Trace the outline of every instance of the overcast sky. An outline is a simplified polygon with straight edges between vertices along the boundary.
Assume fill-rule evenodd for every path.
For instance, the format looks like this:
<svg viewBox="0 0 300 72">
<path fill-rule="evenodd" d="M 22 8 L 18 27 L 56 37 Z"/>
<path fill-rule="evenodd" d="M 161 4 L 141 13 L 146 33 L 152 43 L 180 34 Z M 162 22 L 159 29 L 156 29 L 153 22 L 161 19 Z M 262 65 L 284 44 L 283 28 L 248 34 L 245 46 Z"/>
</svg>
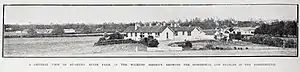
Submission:
<svg viewBox="0 0 300 72">
<path fill-rule="evenodd" d="M 249 20 L 250 18 L 255 19 L 271 20 L 275 19 L 288 20 L 296 20 L 297 16 L 297 5 L 231 5 L 227 6 L 223 5 L 217 5 L 215 6 L 175 6 L 177 7 L 169 6 L 157 6 L 153 7 L 149 6 L 144 7 L 138 6 L 128 6 L 124 7 L 118 6 L 63 6 L 22 6 L 24 7 L 16 6 L 5 6 L 5 24 L 27 24 L 30 22 L 34 24 L 36 23 L 40 24 L 61 23 L 93 23 L 114 22 L 121 22 L 154 21 L 174 20 L 183 19 L 181 20 L 189 19 L 197 17 L 203 19 L 209 17 L 217 17 L 221 19 L 232 18 L 239 20 Z"/>
</svg>

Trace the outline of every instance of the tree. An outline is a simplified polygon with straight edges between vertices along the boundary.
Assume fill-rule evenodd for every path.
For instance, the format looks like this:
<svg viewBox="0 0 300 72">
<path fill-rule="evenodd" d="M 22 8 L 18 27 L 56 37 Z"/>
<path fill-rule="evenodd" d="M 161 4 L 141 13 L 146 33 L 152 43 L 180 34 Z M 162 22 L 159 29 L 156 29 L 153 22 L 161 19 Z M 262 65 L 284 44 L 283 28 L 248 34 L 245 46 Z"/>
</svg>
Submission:
<svg viewBox="0 0 300 72">
<path fill-rule="evenodd" d="M 288 35 L 292 35 L 297 36 L 297 22 L 295 21 L 279 21 L 277 20 L 271 23 L 269 24 L 271 25 L 266 24 L 262 24 L 259 28 L 255 29 L 255 32 L 253 33 L 258 34 L 266 34 L 274 36 L 278 36 L 283 37 Z"/>
<path fill-rule="evenodd" d="M 149 38 L 148 43 L 148 47 L 157 47 L 159 43 L 158 40 Z"/>
<path fill-rule="evenodd" d="M 186 41 L 185 44 L 184 48 L 192 48 L 192 43 L 190 41 Z"/>
<path fill-rule="evenodd" d="M 64 34 L 64 31 L 62 26 L 58 25 L 54 25 L 54 27 L 52 33 L 52 34 L 59 35 Z"/>
<path fill-rule="evenodd" d="M 80 24 L 82 25 L 79 25 L 79 29 L 81 30 L 81 33 L 91 33 L 92 29 L 91 31 L 91 28 L 84 24 Z"/>
<path fill-rule="evenodd" d="M 37 33 L 34 28 L 29 28 L 27 31 L 28 34 L 31 35 L 36 35 Z"/>
</svg>

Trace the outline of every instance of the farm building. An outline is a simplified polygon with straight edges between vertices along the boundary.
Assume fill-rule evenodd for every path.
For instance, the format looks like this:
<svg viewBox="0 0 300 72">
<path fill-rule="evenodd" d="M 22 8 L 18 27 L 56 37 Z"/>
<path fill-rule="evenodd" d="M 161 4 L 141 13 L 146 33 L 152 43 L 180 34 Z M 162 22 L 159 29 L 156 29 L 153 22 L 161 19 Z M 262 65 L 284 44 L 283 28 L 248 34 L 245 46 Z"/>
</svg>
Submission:
<svg viewBox="0 0 300 72">
<path fill-rule="evenodd" d="M 63 32 L 69 34 L 76 33 L 75 29 L 62 29 L 65 31 Z"/>
<path fill-rule="evenodd" d="M 249 38 L 249 37 L 254 35 L 254 32 L 257 27 L 234 27 L 232 33 L 229 29 L 231 28 L 229 27 L 225 28 L 216 28 L 215 31 L 216 31 L 214 35 L 217 39 L 226 38 L 228 40 L 230 37 L 231 39 L 230 34 L 239 34 L 243 37 L 241 38 Z"/>
<path fill-rule="evenodd" d="M 240 32 L 242 36 L 243 35 L 247 35 L 245 36 L 250 35 L 250 36 L 254 35 L 254 32 L 257 27 L 239 27 L 235 29 L 235 33 L 236 33 Z"/>
<path fill-rule="evenodd" d="M 259 27 L 258 26 L 256 27 L 242 27 L 236 28 L 234 32 L 237 33 L 241 33 L 242 37 L 244 38 L 248 38 L 254 35 L 255 29 Z"/>
<path fill-rule="evenodd" d="M 27 34 L 29 30 L 30 29 L 25 29 L 21 31 L 15 31 L 15 33 L 20 33 Z"/>
<path fill-rule="evenodd" d="M 195 27 L 171 27 L 171 28 L 174 32 L 174 38 L 177 40 L 187 40 L 198 39 L 202 36 L 206 34 L 206 33 L 203 32 L 201 28 Z"/>
<path fill-rule="evenodd" d="M 159 40 L 165 40 L 172 39 L 174 38 L 174 34 L 170 27 L 164 26 L 139 26 L 141 27 L 135 26 L 132 26 L 128 27 L 122 32 L 127 34 L 127 38 L 129 38 L 135 40 L 139 40 L 144 37 L 153 36 L 155 38 Z"/>
<path fill-rule="evenodd" d="M 36 29 L 35 31 L 39 34 L 48 34 L 52 33 L 53 29 Z"/>
<path fill-rule="evenodd" d="M 200 30 L 202 29 L 195 27 L 177 27 L 161 26 L 144 26 L 134 25 L 136 26 L 131 26 L 126 28 L 126 29 L 122 32 L 128 35 L 127 36 L 126 38 L 135 40 L 139 40 L 144 37 L 152 36 L 157 39 L 160 40 L 174 40 L 172 39 L 181 40 L 185 40 L 194 39 L 200 37 L 202 36 L 200 35 L 205 35 L 205 33 Z"/>
<path fill-rule="evenodd" d="M 14 29 L 11 28 L 5 28 L 6 31 L 10 31 Z"/>
</svg>

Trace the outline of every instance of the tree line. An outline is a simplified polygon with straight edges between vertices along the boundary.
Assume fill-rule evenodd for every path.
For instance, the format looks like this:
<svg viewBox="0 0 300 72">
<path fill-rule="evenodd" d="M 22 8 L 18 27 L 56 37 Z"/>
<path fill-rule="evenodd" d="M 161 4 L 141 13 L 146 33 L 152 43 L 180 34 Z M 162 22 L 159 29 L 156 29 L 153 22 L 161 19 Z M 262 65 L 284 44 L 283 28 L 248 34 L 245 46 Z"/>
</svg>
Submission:
<svg viewBox="0 0 300 72">
<path fill-rule="evenodd" d="M 204 19 L 196 18 L 192 18 L 194 19 L 178 20 L 161 21 L 137 22 L 123 23 L 107 22 L 99 24 L 93 24 L 77 23 L 69 24 L 71 23 L 63 24 L 32 24 L 28 25 L 14 24 L 5 24 L 4 27 L 7 28 L 13 28 L 9 30 L 7 29 L 4 30 L 7 31 L 20 31 L 26 29 L 60 29 L 58 28 L 65 29 L 74 29 L 79 30 L 84 33 L 90 33 L 96 31 L 97 28 L 110 29 L 124 29 L 129 26 L 134 26 L 135 24 L 139 24 L 142 26 L 158 26 L 165 25 L 170 26 L 174 25 L 183 26 L 193 26 L 200 27 L 203 29 L 213 29 L 217 27 L 221 28 L 232 27 L 249 27 L 262 26 L 256 32 L 257 34 L 261 34 L 270 33 L 275 34 L 286 35 L 286 33 L 292 35 L 296 35 L 292 33 L 294 33 L 296 25 L 294 25 L 298 22 L 294 21 L 285 21 L 279 22 L 281 21 L 276 22 L 272 22 L 270 25 L 264 21 L 263 20 L 259 20 L 253 21 L 255 20 L 244 21 L 240 21 L 230 18 L 231 19 L 227 19 L 209 18 Z M 278 28 L 281 30 L 277 30 L 275 29 L 279 27 L 285 27 L 283 28 Z M 284 31 L 287 30 L 289 31 Z M 268 32 L 271 31 L 273 32 Z"/>
<path fill-rule="evenodd" d="M 298 25 L 297 21 L 277 21 L 279 20 L 272 22 L 268 24 L 262 24 L 261 26 L 254 30 L 256 31 L 253 33 L 258 34 L 265 34 L 273 36 L 285 37 L 292 36 L 297 36 L 298 34 L 298 30 L 297 23 Z"/>
</svg>

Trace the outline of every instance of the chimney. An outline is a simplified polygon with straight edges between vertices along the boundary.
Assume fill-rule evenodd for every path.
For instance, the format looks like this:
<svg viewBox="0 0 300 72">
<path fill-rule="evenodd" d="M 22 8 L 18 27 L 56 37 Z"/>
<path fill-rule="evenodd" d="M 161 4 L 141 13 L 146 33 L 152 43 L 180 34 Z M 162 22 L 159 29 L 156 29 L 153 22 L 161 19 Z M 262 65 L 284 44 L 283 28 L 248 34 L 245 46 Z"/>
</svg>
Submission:
<svg viewBox="0 0 300 72">
<path fill-rule="evenodd" d="M 179 27 L 179 23 L 176 23 L 176 27 Z"/>
<path fill-rule="evenodd" d="M 170 27 L 171 27 L 175 26 L 171 23 Z"/>
<path fill-rule="evenodd" d="M 139 26 L 139 24 L 135 24 L 135 29 L 136 31 Z"/>
<path fill-rule="evenodd" d="M 152 24 L 153 23 L 148 23 L 151 28 Z"/>
</svg>

